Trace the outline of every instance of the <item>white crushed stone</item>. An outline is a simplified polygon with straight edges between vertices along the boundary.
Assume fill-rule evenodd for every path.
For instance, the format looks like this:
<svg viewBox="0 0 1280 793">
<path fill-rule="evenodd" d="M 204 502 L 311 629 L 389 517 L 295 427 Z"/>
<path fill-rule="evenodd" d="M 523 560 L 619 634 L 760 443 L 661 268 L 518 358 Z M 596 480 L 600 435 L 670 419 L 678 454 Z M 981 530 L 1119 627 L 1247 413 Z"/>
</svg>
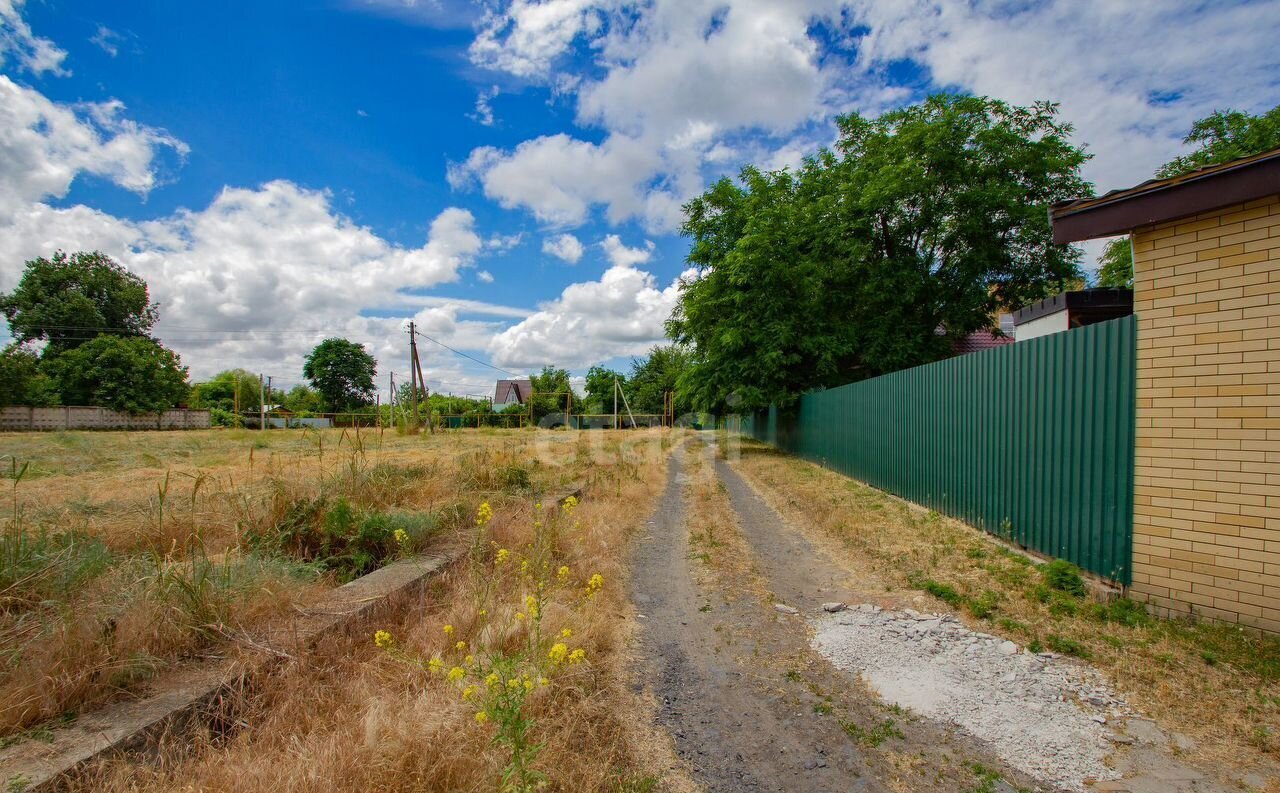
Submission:
<svg viewBox="0 0 1280 793">
<path fill-rule="evenodd" d="M 883 698 L 933 720 L 951 723 L 981 741 L 1008 764 L 1048 784 L 1072 790 L 1084 790 L 1084 778 L 1113 779 L 1119 776 L 1102 762 L 1110 750 L 1105 721 L 1130 714 L 1126 704 L 1109 689 L 1099 672 L 1084 664 L 1068 661 L 1051 653 L 1031 654 L 1009 641 L 970 630 L 952 616 L 888 611 L 868 603 L 834 614 L 820 614 L 810 619 L 815 631 L 813 646 L 839 669 L 857 672 Z"/>
</svg>

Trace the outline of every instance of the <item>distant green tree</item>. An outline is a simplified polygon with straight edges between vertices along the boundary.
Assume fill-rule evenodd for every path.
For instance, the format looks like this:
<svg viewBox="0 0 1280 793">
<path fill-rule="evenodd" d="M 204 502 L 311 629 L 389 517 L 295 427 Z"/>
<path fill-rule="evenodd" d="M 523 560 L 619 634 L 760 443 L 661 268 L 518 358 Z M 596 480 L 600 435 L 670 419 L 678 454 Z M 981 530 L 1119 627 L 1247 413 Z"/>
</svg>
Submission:
<svg viewBox="0 0 1280 793">
<path fill-rule="evenodd" d="M 99 406 L 132 413 L 154 412 L 174 407 L 185 401 L 188 395 L 187 368 L 181 365 L 180 357 L 151 338 L 103 334 L 43 362 L 42 366 L 56 383 L 63 404 Z"/>
<path fill-rule="evenodd" d="M 1100 266 L 1098 272 L 1097 285 L 1101 287 L 1126 288 L 1132 289 L 1133 283 L 1133 268 L 1132 249 L 1128 236 L 1121 238 L 1113 239 L 1107 243 L 1099 260 Z"/>
<path fill-rule="evenodd" d="M 628 396 L 633 411 L 637 413 L 658 414 L 663 413 L 667 391 L 675 394 L 675 408 L 677 416 L 692 411 L 692 405 L 679 387 L 679 379 L 690 366 L 691 358 L 689 351 L 678 345 L 654 346 L 646 358 L 632 360 L 632 371 Z"/>
<path fill-rule="evenodd" d="M 103 331 L 128 336 L 145 336 L 157 320 L 157 306 L 150 301 L 146 282 L 100 252 L 77 252 L 70 255 L 58 250 L 50 260 L 42 257 L 27 261 L 19 286 L 10 294 L 0 294 L 0 310 L 8 320 L 12 335 L 20 342 L 45 341 L 44 357 L 51 357 L 85 343 Z"/>
<path fill-rule="evenodd" d="M 318 391 L 303 384 L 297 384 L 279 397 L 278 403 L 288 410 L 296 414 L 317 413 L 324 412 L 324 401 L 322 396 Z"/>
<path fill-rule="evenodd" d="M 1189 154 L 1178 157 L 1165 164 L 1156 172 L 1159 178 L 1174 177 L 1206 166 L 1219 164 L 1280 148 L 1280 104 L 1260 116 L 1234 110 L 1218 111 L 1195 122 L 1183 142 L 1187 144 L 1195 144 L 1199 147 Z"/>
<path fill-rule="evenodd" d="M 191 386 L 190 407 L 201 409 L 216 409 L 233 412 L 237 405 L 237 391 L 239 396 L 238 405 L 241 412 L 259 409 L 261 401 L 261 395 L 259 375 L 241 368 L 222 371 L 205 381 Z M 274 400 L 269 398 L 268 402 L 274 404 Z"/>
<path fill-rule="evenodd" d="M 811 157 L 798 172 L 744 169 L 740 184 L 723 179 L 686 205 L 683 232 L 693 240 L 688 259 L 699 275 L 682 283 L 679 302 L 667 326 L 669 336 L 693 349 L 693 360 L 680 379 L 681 390 L 699 409 L 720 410 L 732 401 L 739 409 L 791 404 L 806 390 L 832 386 L 939 359 L 950 353 L 951 339 L 991 325 L 997 313 L 1053 294 L 1079 275 L 1079 249 L 1053 244 L 1046 208 L 1054 202 L 1090 194 L 1079 170 L 1088 155 L 1070 142 L 1071 127 L 1058 119 L 1057 105 L 1045 102 L 1022 108 L 979 96 L 934 95 L 922 103 L 869 118 L 854 113 L 838 120 L 840 137 L 835 149 Z"/>
<path fill-rule="evenodd" d="M 564 412 L 568 405 L 568 394 L 572 392 L 569 372 L 564 369 L 545 366 L 540 372 L 530 377 L 533 392 L 532 403 L 533 421 L 538 421 L 548 414 Z M 575 393 L 573 398 L 575 403 L 581 401 Z"/>
<path fill-rule="evenodd" d="M 0 353 L 0 406 L 18 405 L 39 407 L 55 405 L 59 402 L 55 384 L 41 369 L 39 355 L 22 345 L 13 342 Z"/>
<path fill-rule="evenodd" d="M 376 360 L 361 345 L 342 338 L 329 338 L 317 345 L 305 359 L 303 374 L 323 397 L 326 408 L 331 412 L 345 412 L 369 405 L 375 393 Z"/>
<path fill-rule="evenodd" d="M 614 388 L 615 381 L 620 383 L 625 391 L 627 384 L 625 374 L 600 366 L 593 366 L 588 371 L 585 377 L 585 396 L 579 412 L 590 414 L 611 414 L 613 410 Z"/>
</svg>

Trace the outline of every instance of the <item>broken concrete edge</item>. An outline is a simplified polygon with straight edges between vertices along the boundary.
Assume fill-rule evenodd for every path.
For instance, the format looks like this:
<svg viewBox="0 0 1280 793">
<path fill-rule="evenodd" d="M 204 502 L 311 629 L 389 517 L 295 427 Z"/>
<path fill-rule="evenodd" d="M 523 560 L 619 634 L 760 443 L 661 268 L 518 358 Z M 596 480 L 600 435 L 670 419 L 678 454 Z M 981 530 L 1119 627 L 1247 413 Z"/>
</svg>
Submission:
<svg viewBox="0 0 1280 793">
<path fill-rule="evenodd" d="M 0 751 L 0 775 L 6 790 L 53 791 L 92 763 L 113 754 L 144 751 L 161 739 L 178 735 L 215 716 L 229 719 L 245 691 L 257 680 L 283 662 L 288 654 L 261 657 L 249 663 L 225 661 L 175 669 L 152 682 L 159 693 L 143 699 L 119 702 L 82 714 L 73 725 L 56 730 L 50 743 L 26 741 Z M 397 561 L 334 589 L 280 632 L 293 641 L 298 653 L 310 650 L 327 637 L 366 620 L 395 600 L 413 596 L 428 580 L 465 554 L 460 548 L 434 557 L 415 557 Z"/>
</svg>

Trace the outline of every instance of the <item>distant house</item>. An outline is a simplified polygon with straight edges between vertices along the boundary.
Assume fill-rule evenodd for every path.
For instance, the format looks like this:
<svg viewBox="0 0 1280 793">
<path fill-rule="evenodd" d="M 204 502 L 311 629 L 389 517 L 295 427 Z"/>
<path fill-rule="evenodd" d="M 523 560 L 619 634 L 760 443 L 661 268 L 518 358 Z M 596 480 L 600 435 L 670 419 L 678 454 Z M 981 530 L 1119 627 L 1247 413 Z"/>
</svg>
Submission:
<svg viewBox="0 0 1280 793">
<path fill-rule="evenodd" d="M 1015 337 L 1019 342 L 1132 314 L 1134 302 L 1132 290 L 1117 288 L 1096 288 L 1076 291 L 1070 291 L 1042 300 L 1020 309 L 1014 313 Z"/>
<path fill-rule="evenodd" d="M 513 405 L 522 405 L 526 404 L 532 392 L 531 380 L 526 379 L 518 379 L 514 380 L 498 380 L 496 384 L 493 406 L 494 410 L 502 410 Z"/>
<path fill-rule="evenodd" d="M 999 331 L 988 329 L 979 330 L 962 337 L 954 338 L 951 343 L 953 356 L 959 356 L 994 348 L 1013 343 L 1014 339 L 1014 327 L 1011 313 L 1002 313 L 998 315 L 999 325 Z M 941 335 L 945 332 L 945 328 L 940 325 L 937 332 Z"/>
</svg>

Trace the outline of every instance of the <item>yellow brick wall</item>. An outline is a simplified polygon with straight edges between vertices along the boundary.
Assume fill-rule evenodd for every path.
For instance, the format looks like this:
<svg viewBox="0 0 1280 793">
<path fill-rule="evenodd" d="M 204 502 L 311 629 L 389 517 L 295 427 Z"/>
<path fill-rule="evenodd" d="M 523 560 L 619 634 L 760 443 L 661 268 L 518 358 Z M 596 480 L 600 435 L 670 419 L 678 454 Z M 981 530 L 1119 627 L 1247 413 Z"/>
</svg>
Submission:
<svg viewBox="0 0 1280 793">
<path fill-rule="evenodd" d="M 1138 319 L 1136 469 L 1133 593 L 1165 613 L 1196 614 L 1280 633 L 1280 195 L 1178 221 L 1135 230 L 1132 236 L 1135 262 L 1135 311 Z"/>
</svg>

